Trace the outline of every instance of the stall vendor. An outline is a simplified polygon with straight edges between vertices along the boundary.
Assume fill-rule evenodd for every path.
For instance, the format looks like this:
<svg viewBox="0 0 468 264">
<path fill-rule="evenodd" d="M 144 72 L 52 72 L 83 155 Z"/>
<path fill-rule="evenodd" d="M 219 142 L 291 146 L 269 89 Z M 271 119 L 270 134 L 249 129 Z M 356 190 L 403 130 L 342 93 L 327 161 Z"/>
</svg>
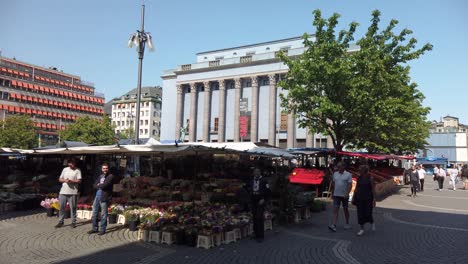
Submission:
<svg viewBox="0 0 468 264">
<path fill-rule="evenodd" d="M 264 238 L 264 217 L 265 207 L 270 198 L 271 192 L 269 185 L 267 181 L 262 175 L 260 169 L 256 168 L 253 172 L 253 177 L 250 181 L 250 192 L 252 204 L 253 226 L 255 238 L 258 242 L 262 242 Z"/>
</svg>

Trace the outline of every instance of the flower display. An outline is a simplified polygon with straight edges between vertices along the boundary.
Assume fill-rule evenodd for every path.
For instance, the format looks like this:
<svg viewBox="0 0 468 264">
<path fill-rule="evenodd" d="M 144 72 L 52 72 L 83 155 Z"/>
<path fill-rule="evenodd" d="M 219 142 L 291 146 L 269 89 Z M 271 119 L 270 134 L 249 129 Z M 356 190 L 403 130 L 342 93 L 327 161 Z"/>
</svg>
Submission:
<svg viewBox="0 0 468 264">
<path fill-rule="evenodd" d="M 80 210 L 88 210 L 88 211 L 92 210 L 92 205 L 84 203 L 80 203 L 78 204 L 77 205 L 77 209 Z"/>
<path fill-rule="evenodd" d="M 45 208 L 59 208 L 59 202 L 57 198 L 47 198 L 42 201 L 41 201 L 40 205 Z"/>
<path fill-rule="evenodd" d="M 124 211 L 124 206 L 119 204 L 115 204 L 111 205 L 108 209 L 108 214 L 114 214 L 112 215 L 122 214 Z"/>
</svg>

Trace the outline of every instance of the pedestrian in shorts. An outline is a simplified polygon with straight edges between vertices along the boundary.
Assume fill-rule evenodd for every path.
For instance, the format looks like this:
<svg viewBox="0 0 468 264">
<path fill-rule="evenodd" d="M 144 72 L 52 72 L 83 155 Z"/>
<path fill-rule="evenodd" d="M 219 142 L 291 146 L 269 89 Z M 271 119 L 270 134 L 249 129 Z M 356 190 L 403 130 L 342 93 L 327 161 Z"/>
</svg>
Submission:
<svg viewBox="0 0 468 264">
<path fill-rule="evenodd" d="M 333 220 L 332 224 L 328 226 L 330 231 L 337 232 L 336 225 L 338 218 L 340 206 L 342 206 L 345 217 L 346 224 L 344 225 L 344 229 L 350 229 L 351 227 L 349 224 L 349 213 L 348 208 L 349 194 L 351 190 L 352 186 L 352 176 L 349 172 L 344 169 L 344 165 L 341 161 L 337 165 L 338 171 L 334 172 L 332 177 L 333 199 Z"/>
</svg>

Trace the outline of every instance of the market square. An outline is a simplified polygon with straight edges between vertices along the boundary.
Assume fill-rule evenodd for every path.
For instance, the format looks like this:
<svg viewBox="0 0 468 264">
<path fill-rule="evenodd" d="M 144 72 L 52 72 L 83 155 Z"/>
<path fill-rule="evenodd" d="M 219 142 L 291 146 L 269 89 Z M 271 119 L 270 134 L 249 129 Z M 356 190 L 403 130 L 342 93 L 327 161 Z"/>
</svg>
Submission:
<svg viewBox="0 0 468 264">
<path fill-rule="evenodd" d="M 78 2 L 19 0 L 2 3 L 0 46 L 0 263 L 361 263 L 468 263 L 466 251 L 468 226 L 468 117 L 464 108 L 467 89 L 468 34 L 464 34 L 468 19 L 463 12 L 468 7 L 464 0 L 412 2 L 397 0 L 391 2 L 322 0 L 273 1 L 175 1 L 141 0 L 136 1 L 84 0 Z"/>
<path fill-rule="evenodd" d="M 354 235 L 357 230 L 355 210 L 351 211 L 352 230 L 343 230 L 341 223 L 337 233 L 330 233 L 326 227 L 330 217 L 330 206 L 326 211 L 312 214 L 312 218 L 299 223 L 280 227 L 274 227 L 273 231 L 267 231 L 264 243 L 259 244 L 247 238 L 238 242 L 207 250 L 180 246 L 170 246 L 137 241 L 137 232 L 132 232 L 113 224 L 107 236 L 100 237 L 85 234 L 90 225 L 89 221 L 80 220 L 76 229 L 66 226 L 62 229 L 54 229 L 55 220 L 48 218 L 42 210 L 20 213 L 21 216 L 14 217 L 15 213 L 3 216 L 0 225 L 2 235 L 0 239 L 2 263 L 222 263 L 406 263 L 465 263 L 468 259 L 463 247 L 468 243 L 466 218 L 468 213 L 466 209 L 466 191 L 454 192 L 446 189 L 442 194 L 434 190 L 437 184 L 429 183 L 425 192 L 415 199 L 408 197 L 409 191 L 407 187 L 402 187 L 399 191 L 378 204 L 376 211 L 377 230 L 362 237 Z"/>
</svg>

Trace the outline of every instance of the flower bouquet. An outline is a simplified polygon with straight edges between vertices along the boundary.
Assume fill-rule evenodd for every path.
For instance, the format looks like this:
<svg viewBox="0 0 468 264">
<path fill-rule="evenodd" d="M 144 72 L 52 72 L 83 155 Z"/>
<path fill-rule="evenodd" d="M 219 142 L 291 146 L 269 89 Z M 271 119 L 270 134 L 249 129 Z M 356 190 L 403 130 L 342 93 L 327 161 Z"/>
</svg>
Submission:
<svg viewBox="0 0 468 264">
<path fill-rule="evenodd" d="M 117 223 L 117 217 L 118 215 L 123 213 L 124 209 L 125 208 L 121 205 L 112 204 L 108 209 L 108 216 L 109 224 L 113 224 Z"/>
<path fill-rule="evenodd" d="M 46 208 L 47 212 L 47 216 L 50 217 L 54 216 L 54 214 L 55 208 L 59 209 L 59 202 L 57 198 L 46 198 L 45 200 L 41 201 L 40 205 L 45 208 Z"/>
</svg>

